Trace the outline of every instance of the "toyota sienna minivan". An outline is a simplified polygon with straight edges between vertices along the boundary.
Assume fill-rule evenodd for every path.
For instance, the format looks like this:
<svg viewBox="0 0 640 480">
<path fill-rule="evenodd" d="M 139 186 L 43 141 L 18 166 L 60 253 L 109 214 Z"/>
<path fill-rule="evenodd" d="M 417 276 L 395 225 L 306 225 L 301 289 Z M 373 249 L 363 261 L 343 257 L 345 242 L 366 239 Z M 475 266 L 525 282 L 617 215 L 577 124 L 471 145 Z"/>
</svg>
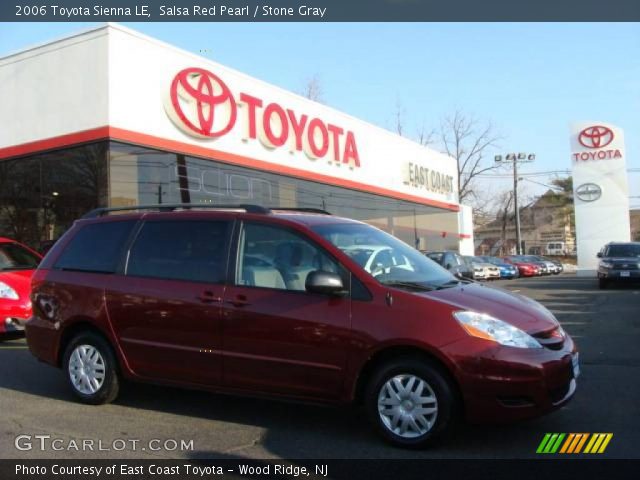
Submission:
<svg viewBox="0 0 640 480">
<path fill-rule="evenodd" d="M 378 432 L 395 445 L 420 448 L 436 440 L 458 419 L 465 418 L 473 422 L 504 422 L 540 415 L 564 405 L 574 394 L 579 370 L 577 348 L 548 309 L 523 296 L 457 279 L 445 269 L 396 238 L 365 223 L 333 216 L 322 211 L 273 209 L 254 206 L 205 208 L 191 205 L 97 209 L 75 223 L 46 256 L 32 279 L 33 316 L 26 325 L 29 349 L 38 359 L 62 368 L 72 391 L 83 403 L 98 404 L 114 401 L 123 379 L 181 386 L 227 393 L 277 397 L 334 404 L 361 403 Z"/>
</svg>

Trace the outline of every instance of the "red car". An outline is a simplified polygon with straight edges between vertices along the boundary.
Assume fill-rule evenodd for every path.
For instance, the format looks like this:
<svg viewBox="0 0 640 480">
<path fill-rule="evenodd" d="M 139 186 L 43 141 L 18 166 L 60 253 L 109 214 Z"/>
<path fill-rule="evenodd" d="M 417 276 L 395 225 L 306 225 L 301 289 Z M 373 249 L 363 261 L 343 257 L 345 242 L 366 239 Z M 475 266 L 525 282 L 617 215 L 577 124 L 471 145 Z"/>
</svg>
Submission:
<svg viewBox="0 0 640 480">
<path fill-rule="evenodd" d="M 369 225 L 320 212 L 272 210 L 256 206 L 237 208 L 162 205 L 159 212 L 146 207 L 130 207 L 135 213 L 108 214 L 114 209 L 101 209 L 80 220 L 54 245 L 33 278 L 34 315 L 27 325 L 28 348 L 37 358 L 63 369 L 71 390 L 83 403 L 100 404 L 116 399 L 122 378 L 233 393 L 284 397 L 316 402 L 363 404 L 373 425 L 388 440 L 400 446 L 421 447 L 435 440 L 461 415 L 478 422 L 500 422 L 540 415 L 564 405 L 574 395 L 579 364 L 575 345 L 548 309 L 523 296 L 461 280 L 400 240 Z"/>
<path fill-rule="evenodd" d="M 519 273 L 521 277 L 529 277 L 536 276 L 540 274 L 540 269 L 537 265 L 519 259 L 516 257 L 512 256 L 510 257 L 503 257 L 503 260 L 507 263 L 514 265 L 518 268 Z"/>
<path fill-rule="evenodd" d="M 31 287 L 31 278 L 41 259 L 40 255 L 22 244 L 6 238 L 0 237 L 0 336 L 22 331 L 26 321 L 31 315 L 31 301 L 30 297 Z"/>
</svg>

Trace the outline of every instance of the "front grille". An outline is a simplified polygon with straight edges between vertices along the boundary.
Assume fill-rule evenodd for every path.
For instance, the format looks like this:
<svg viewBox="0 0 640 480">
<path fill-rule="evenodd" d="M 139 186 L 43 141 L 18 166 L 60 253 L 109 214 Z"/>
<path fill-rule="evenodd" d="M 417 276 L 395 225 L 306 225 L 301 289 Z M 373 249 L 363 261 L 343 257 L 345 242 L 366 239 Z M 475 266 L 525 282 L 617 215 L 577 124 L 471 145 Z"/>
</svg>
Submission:
<svg viewBox="0 0 640 480">
<path fill-rule="evenodd" d="M 559 350 L 563 347 L 564 341 L 564 336 L 561 332 L 557 326 L 552 329 L 536 333 L 532 335 L 543 347 L 548 348 L 552 350 Z"/>
<path fill-rule="evenodd" d="M 614 268 L 618 270 L 638 270 L 638 263 L 634 263 L 629 262 L 625 263 L 616 263 L 614 264 Z"/>
<path fill-rule="evenodd" d="M 534 400 L 529 397 L 519 396 L 498 396 L 497 399 L 499 403 L 506 407 L 513 408 L 535 406 Z"/>
</svg>

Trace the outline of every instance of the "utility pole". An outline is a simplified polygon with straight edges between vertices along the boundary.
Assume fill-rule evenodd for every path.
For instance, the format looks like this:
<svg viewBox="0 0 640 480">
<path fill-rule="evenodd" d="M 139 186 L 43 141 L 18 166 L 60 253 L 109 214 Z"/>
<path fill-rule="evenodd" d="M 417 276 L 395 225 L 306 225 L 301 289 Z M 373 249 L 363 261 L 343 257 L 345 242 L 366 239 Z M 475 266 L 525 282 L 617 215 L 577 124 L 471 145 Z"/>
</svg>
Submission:
<svg viewBox="0 0 640 480">
<path fill-rule="evenodd" d="M 535 160 L 535 154 L 519 153 L 518 154 L 512 153 L 505 154 L 504 161 L 502 155 L 495 155 L 495 162 L 503 164 L 504 163 L 509 162 L 513 164 L 513 190 L 516 238 L 516 252 L 519 256 L 524 253 L 522 247 L 521 231 L 520 216 L 518 200 L 518 180 L 519 180 L 517 167 L 519 163 L 531 162 Z"/>
<path fill-rule="evenodd" d="M 513 170 L 514 190 L 513 194 L 514 200 L 515 218 L 516 230 L 516 246 L 517 244 L 516 252 L 518 255 L 522 255 L 521 240 L 521 236 L 520 217 L 518 199 L 518 179 L 517 166 L 518 162 L 513 160 Z"/>
</svg>

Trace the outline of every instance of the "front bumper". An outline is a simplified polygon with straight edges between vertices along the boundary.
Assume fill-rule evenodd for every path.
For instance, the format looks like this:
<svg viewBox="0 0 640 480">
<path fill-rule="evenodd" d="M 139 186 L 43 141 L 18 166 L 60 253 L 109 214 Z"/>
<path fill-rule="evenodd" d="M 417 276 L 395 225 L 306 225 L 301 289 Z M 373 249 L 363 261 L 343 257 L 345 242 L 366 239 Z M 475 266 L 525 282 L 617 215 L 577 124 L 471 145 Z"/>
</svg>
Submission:
<svg viewBox="0 0 640 480">
<path fill-rule="evenodd" d="M 598 273 L 598 277 L 603 279 L 619 281 L 640 281 L 640 270 L 633 270 L 611 269 L 605 269 L 599 268 Z"/>
<path fill-rule="evenodd" d="M 479 341 L 470 337 L 447 347 L 447 354 L 452 355 L 458 368 L 456 374 L 462 393 L 466 416 L 469 421 L 476 423 L 494 423 L 507 422 L 539 416 L 564 406 L 573 396 L 578 385 L 574 376 L 573 359 L 577 352 L 573 342 L 568 335 L 559 351 L 548 348 L 534 349 L 521 349 L 509 347 L 490 345 L 491 342 Z"/>
<path fill-rule="evenodd" d="M 0 299 L 0 333 L 9 333 L 24 330 L 24 326 L 26 322 L 30 317 L 32 313 L 32 306 L 30 301 Z"/>
</svg>

